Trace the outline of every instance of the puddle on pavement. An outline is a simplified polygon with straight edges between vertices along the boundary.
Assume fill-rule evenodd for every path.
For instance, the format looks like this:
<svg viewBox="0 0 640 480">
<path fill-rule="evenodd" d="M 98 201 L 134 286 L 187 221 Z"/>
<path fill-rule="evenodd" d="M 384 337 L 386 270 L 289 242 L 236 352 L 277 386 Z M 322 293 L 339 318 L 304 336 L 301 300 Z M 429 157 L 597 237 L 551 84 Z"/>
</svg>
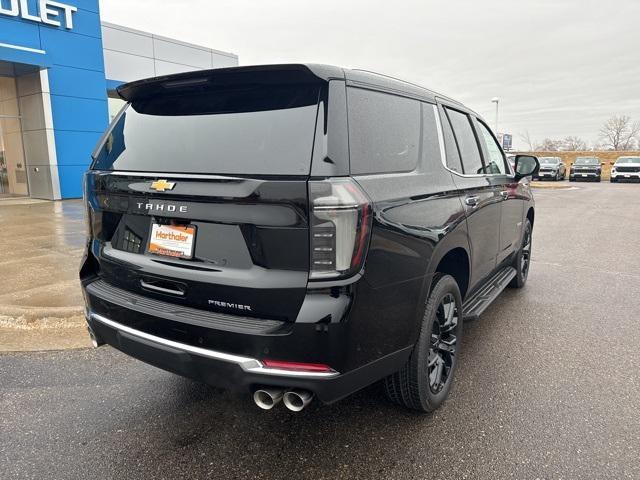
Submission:
<svg viewBox="0 0 640 480">
<path fill-rule="evenodd" d="M 47 318 L 76 319 L 78 324 L 83 327 L 82 308 L 83 302 L 78 279 L 78 271 L 85 239 L 83 217 L 83 207 L 81 199 L 55 202 L 41 202 L 25 205 L 13 205 L 0 202 L 0 230 L 5 234 L 0 236 L 0 276 L 2 283 L 0 290 L 0 317 L 4 317 L 4 327 L 8 326 L 12 318 L 16 321 L 16 328 L 25 322 L 47 322 Z"/>
</svg>

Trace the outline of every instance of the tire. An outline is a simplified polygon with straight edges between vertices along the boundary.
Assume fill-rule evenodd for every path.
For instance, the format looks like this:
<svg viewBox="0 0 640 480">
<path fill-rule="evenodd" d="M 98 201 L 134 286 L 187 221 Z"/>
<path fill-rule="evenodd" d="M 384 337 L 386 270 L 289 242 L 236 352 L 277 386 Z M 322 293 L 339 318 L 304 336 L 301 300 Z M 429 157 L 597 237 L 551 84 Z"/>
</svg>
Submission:
<svg viewBox="0 0 640 480">
<path fill-rule="evenodd" d="M 570 182 L 574 182 L 575 180 L 575 178 L 571 178 L 570 176 L 569 180 Z"/>
<path fill-rule="evenodd" d="M 390 400 L 407 408 L 427 413 L 436 410 L 446 399 L 450 391 L 457 362 L 462 332 L 462 300 L 458 285 L 452 276 L 438 274 L 434 279 L 434 284 L 426 301 L 419 336 L 409 359 L 403 368 L 385 379 L 385 391 Z"/>
<path fill-rule="evenodd" d="M 610 179 L 610 183 L 616 183 L 617 179 L 616 181 L 616 178 L 611 177 Z"/>
<path fill-rule="evenodd" d="M 509 287 L 514 288 L 522 288 L 526 283 L 528 276 L 531 256 L 532 236 L 532 227 L 530 221 L 527 219 L 524 227 L 522 244 L 512 264 L 512 265 L 516 270 L 516 275 L 509 284 Z"/>
<path fill-rule="evenodd" d="M 600 183 L 601 181 L 601 177 L 597 177 L 596 180 L 596 182 Z"/>
</svg>

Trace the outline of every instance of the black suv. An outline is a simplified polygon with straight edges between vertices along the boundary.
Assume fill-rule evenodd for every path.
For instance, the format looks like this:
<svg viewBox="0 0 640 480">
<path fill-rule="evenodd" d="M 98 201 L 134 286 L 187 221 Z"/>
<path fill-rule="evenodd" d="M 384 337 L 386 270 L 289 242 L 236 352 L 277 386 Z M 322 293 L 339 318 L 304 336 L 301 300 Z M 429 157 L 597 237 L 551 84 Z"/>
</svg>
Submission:
<svg viewBox="0 0 640 480">
<path fill-rule="evenodd" d="M 518 156 L 515 174 L 486 123 L 461 104 L 414 85 L 373 73 L 318 65 L 270 65 L 211 70 L 154 78 L 123 85 L 118 92 L 128 103 L 102 138 L 84 182 L 90 236 L 80 273 L 89 328 L 95 345 L 107 343 L 134 357 L 164 369 L 214 385 L 251 392 L 257 405 L 268 410 L 282 399 L 289 410 L 300 411 L 316 396 L 324 403 L 334 402 L 383 378 L 392 400 L 417 410 L 431 411 L 444 401 L 450 388 L 458 356 L 463 320 L 479 316 L 506 286 L 523 287 L 529 270 L 534 207 L 527 177 L 538 169 L 536 157 Z"/>
<path fill-rule="evenodd" d="M 569 180 L 572 182 L 578 180 L 592 180 L 597 182 L 601 182 L 602 165 L 600 161 L 597 157 L 577 157 L 575 162 L 571 166 Z"/>
</svg>

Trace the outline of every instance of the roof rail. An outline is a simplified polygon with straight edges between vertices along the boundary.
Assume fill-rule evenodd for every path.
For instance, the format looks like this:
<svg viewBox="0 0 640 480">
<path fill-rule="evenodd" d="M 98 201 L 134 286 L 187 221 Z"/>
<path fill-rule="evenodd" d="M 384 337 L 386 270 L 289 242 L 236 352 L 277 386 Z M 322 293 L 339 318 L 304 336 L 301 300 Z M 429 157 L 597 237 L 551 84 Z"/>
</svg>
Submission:
<svg viewBox="0 0 640 480">
<path fill-rule="evenodd" d="M 409 85 L 413 86 L 426 91 L 436 96 L 441 97 L 449 101 L 457 104 L 462 105 L 462 103 L 445 95 L 415 83 L 389 75 L 365 69 L 359 69 L 355 68 L 350 70 L 357 71 L 367 73 L 375 75 L 393 80 Z"/>
</svg>

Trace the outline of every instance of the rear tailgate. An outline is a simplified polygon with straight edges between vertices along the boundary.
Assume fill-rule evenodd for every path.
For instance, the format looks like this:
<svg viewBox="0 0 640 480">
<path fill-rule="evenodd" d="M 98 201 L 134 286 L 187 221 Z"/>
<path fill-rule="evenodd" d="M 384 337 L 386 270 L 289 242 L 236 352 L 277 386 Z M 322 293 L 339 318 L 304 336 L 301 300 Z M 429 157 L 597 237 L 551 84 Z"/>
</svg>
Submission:
<svg viewBox="0 0 640 480">
<path fill-rule="evenodd" d="M 109 283 L 132 292 L 174 303 L 201 309 L 259 317 L 294 321 L 303 299 L 308 278 L 309 262 L 307 188 L 305 179 L 267 180 L 228 177 L 206 178 L 169 176 L 161 179 L 174 184 L 172 191 L 154 192 L 150 186 L 159 178 L 138 175 L 92 172 L 87 177 L 88 198 L 92 209 L 92 232 L 95 252 L 100 266 L 100 276 Z M 193 236 L 177 258 L 171 251 L 153 250 L 155 244 L 172 246 L 155 238 L 163 232 L 160 226 L 172 226 Z"/>
<path fill-rule="evenodd" d="M 304 298 L 309 272 L 309 221 L 307 183 L 310 172 L 319 102 L 325 85 L 307 71 L 242 75 L 236 72 L 225 74 L 210 71 L 201 78 L 168 77 L 133 84 L 122 89 L 130 104 L 115 120 L 94 155 L 94 162 L 86 180 L 86 193 L 91 212 L 92 248 L 102 279 L 120 288 L 152 298 L 204 310 L 294 322 Z"/>
</svg>

